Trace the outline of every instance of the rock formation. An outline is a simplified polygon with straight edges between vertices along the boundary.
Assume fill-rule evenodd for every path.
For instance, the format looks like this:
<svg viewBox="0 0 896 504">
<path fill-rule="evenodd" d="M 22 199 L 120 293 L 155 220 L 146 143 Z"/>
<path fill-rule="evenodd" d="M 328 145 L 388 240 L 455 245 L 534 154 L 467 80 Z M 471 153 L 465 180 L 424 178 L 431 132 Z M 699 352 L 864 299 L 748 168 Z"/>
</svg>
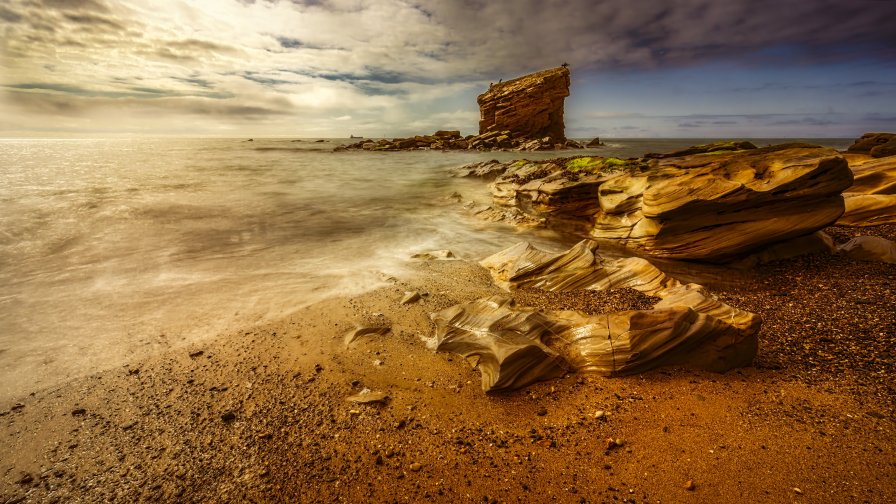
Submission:
<svg viewBox="0 0 896 504">
<path fill-rule="evenodd" d="M 557 230 L 626 247 L 647 256 L 677 259 L 723 262 L 744 256 L 764 246 L 813 233 L 835 222 L 844 213 L 844 200 L 840 193 L 851 185 L 853 177 L 845 159 L 835 150 L 799 144 L 740 150 L 705 150 L 701 153 L 675 157 L 628 159 L 590 157 L 564 158 L 538 162 L 519 161 L 506 164 L 506 170 L 490 184 L 493 197 L 493 217 L 501 209 L 517 209 Z"/>
<path fill-rule="evenodd" d="M 847 154 L 846 157 L 854 174 L 854 183 L 844 194 L 846 211 L 836 223 L 851 226 L 871 226 L 896 223 L 896 156 L 875 159 L 866 154 Z"/>
<path fill-rule="evenodd" d="M 749 365 L 756 354 L 761 320 L 757 315 L 731 307 L 715 299 L 697 284 L 684 285 L 666 275 L 643 259 L 606 260 L 597 255 L 595 243 L 581 242 L 569 250 L 558 254 L 545 253 L 525 243 L 510 248 L 482 261 L 503 288 L 527 287 L 553 291 L 568 291 L 580 289 L 602 290 L 629 287 L 662 299 L 651 310 L 590 314 L 572 311 L 546 311 L 516 306 L 509 298 L 497 296 L 455 306 L 432 315 L 437 330 L 432 344 L 436 350 L 460 353 L 482 372 L 482 387 L 487 392 L 519 388 L 535 382 L 560 376 L 569 370 L 615 376 L 642 372 L 659 366 L 678 365 L 718 371 Z"/>
<path fill-rule="evenodd" d="M 896 243 L 887 239 L 875 236 L 859 236 L 842 245 L 837 247 L 837 251 L 845 254 L 854 259 L 869 261 L 879 261 L 894 264 L 896 264 Z"/>
<path fill-rule="evenodd" d="M 875 158 L 891 156 L 896 155 L 896 133 L 866 133 L 854 142 L 847 150 L 846 152 L 867 154 Z"/>
<path fill-rule="evenodd" d="M 540 139 L 548 136 L 555 143 L 562 143 L 566 141 L 563 117 L 565 96 L 569 96 L 570 74 L 567 67 L 557 67 L 510 80 L 491 85 L 488 91 L 478 96 L 477 101 L 480 108 L 479 133 L 483 134 L 500 131 L 509 131 L 512 138 Z"/>
</svg>

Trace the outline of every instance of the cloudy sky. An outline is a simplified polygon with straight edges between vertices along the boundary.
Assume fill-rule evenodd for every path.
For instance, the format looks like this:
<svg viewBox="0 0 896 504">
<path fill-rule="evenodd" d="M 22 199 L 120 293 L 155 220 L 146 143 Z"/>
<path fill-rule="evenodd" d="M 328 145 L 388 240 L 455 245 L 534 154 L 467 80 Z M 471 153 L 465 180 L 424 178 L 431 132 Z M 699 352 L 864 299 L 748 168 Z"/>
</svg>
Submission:
<svg viewBox="0 0 896 504">
<path fill-rule="evenodd" d="M 420 0 L 1 0 L 0 5 L 0 137 L 33 136 L 140 135 L 343 137 L 348 135 L 399 136 L 448 128 L 477 133 L 478 110 L 475 99 L 492 82 L 569 62 L 572 72 L 572 96 L 566 100 L 567 135 L 574 137 L 854 137 L 865 131 L 896 131 L 896 0 Z"/>
</svg>

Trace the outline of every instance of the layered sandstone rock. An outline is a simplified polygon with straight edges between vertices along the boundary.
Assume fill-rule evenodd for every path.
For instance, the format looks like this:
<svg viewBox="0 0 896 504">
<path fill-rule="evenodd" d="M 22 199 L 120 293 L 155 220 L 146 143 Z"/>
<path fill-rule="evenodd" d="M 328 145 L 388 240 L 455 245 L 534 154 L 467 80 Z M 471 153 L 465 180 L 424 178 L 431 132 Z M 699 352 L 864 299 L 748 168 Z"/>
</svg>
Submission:
<svg viewBox="0 0 896 504">
<path fill-rule="evenodd" d="M 622 245 L 656 257 L 718 261 L 729 260 L 770 244 L 813 233 L 835 222 L 845 210 L 841 192 L 852 184 L 852 174 L 845 160 L 835 151 L 829 149 L 797 147 L 793 148 L 769 148 L 706 156 L 698 155 L 664 159 L 655 167 L 643 173 L 626 173 L 603 184 L 597 193 L 602 212 L 595 219 L 592 237 L 613 239 Z"/>
<path fill-rule="evenodd" d="M 480 135 L 497 131 L 509 131 L 512 138 L 538 139 L 549 137 L 555 143 L 563 143 L 566 139 L 563 119 L 564 99 L 569 95 L 570 73 L 566 67 L 558 67 L 491 85 L 488 91 L 476 98 L 480 108 Z"/>
<path fill-rule="evenodd" d="M 844 193 L 845 203 L 845 212 L 837 222 L 842 225 L 857 226 L 871 226 L 896 223 L 896 156 L 875 159 L 867 155 L 857 154 L 846 155 L 854 175 L 854 184 Z"/>
<path fill-rule="evenodd" d="M 628 287 L 662 299 L 650 310 L 631 310 L 601 314 L 570 311 L 546 311 L 516 306 L 510 298 L 497 296 L 455 306 L 432 315 L 437 330 L 432 344 L 436 350 L 461 354 L 482 372 L 482 387 L 487 392 L 519 388 L 537 381 L 554 378 L 570 370 L 613 376 L 637 373 L 661 366 L 678 365 L 723 372 L 736 367 L 749 365 L 756 354 L 761 320 L 757 315 L 731 307 L 717 300 L 698 284 L 683 284 L 667 276 L 644 259 L 607 260 L 597 255 L 595 243 L 581 242 L 566 252 L 550 254 L 522 242 L 481 262 L 491 272 L 497 283 L 507 289 L 523 287 L 553 291 L 604 290 Z"/>
<path fill-rule="evenodd" d="M 767 245 L 811 234 L 835 222 L 845 212 L 842 192 L 852 184 L 853 177 L 845 159 L 835 150 L 797 144 L 753 149 L 728 151 L 717 150 L 676 157 L 629 159 L 579 157 L 537 162 L 521 161 L 506 164 L 506 170 L 490 184 L 495 209 L 515 208 L 557 230 L 616 244 L 649 256 L 676 259 L 724 262 L 742 257 Z"/>
<path fill-rule="evenodd" d="M 861 236 L 855 238 L 844 244 L 837 247 L 837 251 L 845 254 L 855 259 L 869 261 L 879 261 L 894 264 L 896 264 L 896 243 L 887 239 L 875 236 Z"/>
<path fill-rule="evenodd" d="M 896 133 L 866 133 L 854 142 L 847 150 L 849 152 L 867 154 L 874 158 L 878 158 L 896 155 Z"/>
</svg>

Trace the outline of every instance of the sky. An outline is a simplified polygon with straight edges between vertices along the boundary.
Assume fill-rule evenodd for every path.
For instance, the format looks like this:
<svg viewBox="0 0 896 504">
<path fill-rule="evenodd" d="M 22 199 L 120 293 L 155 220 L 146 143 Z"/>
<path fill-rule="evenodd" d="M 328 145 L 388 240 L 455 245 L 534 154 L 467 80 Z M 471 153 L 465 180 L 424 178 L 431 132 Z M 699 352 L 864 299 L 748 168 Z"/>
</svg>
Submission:
<svg viewBox="0 0 896 504">
<path fill-rule="evenodd" d="M 0 5 L 0 137 L 145 136 L 305 137 L 404 136 L 457 128 L 464 134 L 478 134 L 477 96 L 493 82 L 568 63 L 572 74 L 570 95 L 565 102 L 566 135 L 573 138 L 672 137 L 856 137 L 867 131 L 896 131 L 896 0 L 429 0 L 1 0 Z"/>
</svg>

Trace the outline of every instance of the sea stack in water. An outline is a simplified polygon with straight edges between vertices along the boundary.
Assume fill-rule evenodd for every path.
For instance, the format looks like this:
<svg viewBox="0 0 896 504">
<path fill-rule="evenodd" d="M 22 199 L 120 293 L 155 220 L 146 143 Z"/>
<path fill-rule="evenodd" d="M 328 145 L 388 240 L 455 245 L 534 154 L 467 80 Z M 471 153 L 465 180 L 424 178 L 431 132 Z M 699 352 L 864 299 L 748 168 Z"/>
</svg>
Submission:
<svg viewBox="0 0 896 504">
<path fill-rule="evenodd" d="M 510 80 L 491 85 L 488 91 L 478 96 L 477 101 L 480 108 L 480 135 L 492 132 L 509 131 L 512 138 L 542 139 L 549 136 L 554 143 L 563 143 L 566 139 L 563 119 L 564 105 L 564 98 L 569 95 L 570 73 L 567 67 L 557 67 Z"/>
</svg>

